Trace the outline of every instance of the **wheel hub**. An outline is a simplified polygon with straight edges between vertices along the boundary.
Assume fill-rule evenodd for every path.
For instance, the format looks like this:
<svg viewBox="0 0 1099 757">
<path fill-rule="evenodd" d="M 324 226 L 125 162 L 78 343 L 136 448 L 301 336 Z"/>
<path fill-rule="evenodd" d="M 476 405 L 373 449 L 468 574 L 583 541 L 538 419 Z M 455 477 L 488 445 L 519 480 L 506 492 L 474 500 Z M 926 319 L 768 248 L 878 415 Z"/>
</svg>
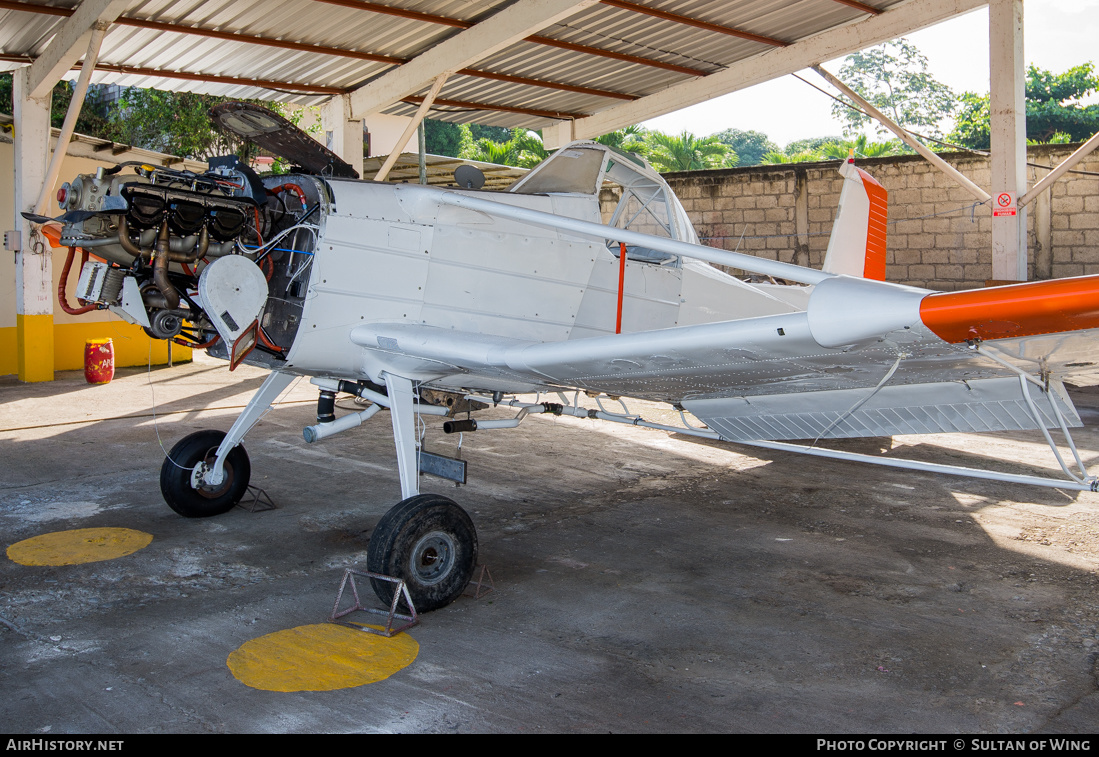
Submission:
<svg viewBox="0 0 1099 757">
<path fill-rule="evenodd" d="M 456 545 L 451 535 L 441 531 L 435 531 L 422 536 L 413 546 L 410 557 L 410 571 L 422 585 L 430 585 L 440 582 L 450 573 L 455 563 Z"/>
<path fill-rule="evenodd" d="M 216 460 L 216 451 L 208 454 L 205 460 L 197 462 L 191 474 L 191 486 L 200 495 L 207 498 L 214 498 L 219 496 L 231 486 L 234 478 L 231 466 L 224 464 L 221 480 L 215 484 L 207 482 L 207 475 L 214 467 Z"/>
</svg>

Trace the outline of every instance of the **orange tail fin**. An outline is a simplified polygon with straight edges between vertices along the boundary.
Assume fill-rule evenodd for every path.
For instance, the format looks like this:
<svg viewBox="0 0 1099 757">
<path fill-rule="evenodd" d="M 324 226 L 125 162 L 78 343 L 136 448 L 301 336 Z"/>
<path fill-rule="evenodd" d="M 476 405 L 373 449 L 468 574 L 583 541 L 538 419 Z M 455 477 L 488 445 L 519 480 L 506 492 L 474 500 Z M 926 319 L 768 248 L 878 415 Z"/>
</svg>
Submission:
<svg viewBox="0 0 1099 757">
<path fill-rule="evenodd" d="M 842 274 L 881 281 L 885 281 L 888 191 L 866 172 L 854 165 L 853 157 L 848 159 L 839 170 L 845 179 L 841 192 L 837 216 L 831 234 L 823 269 L 827 273 Z"/>
</svg>

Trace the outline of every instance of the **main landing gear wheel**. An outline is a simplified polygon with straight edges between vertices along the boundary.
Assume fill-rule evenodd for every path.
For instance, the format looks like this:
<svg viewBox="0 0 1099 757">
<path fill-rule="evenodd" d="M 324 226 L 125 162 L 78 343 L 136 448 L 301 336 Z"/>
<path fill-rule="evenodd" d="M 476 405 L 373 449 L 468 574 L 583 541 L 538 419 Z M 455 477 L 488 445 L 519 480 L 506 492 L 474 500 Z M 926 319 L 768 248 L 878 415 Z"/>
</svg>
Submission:
<svg viewBox="0 0 1099 757">
<path fill-rule="evenodd" d="M 213 430 L 204 430 L 186 436 L 175 445 L 163 463 L 160 474 L 160 483 L 162 494 L 167 504 L 176 512 L 186 517 L 209 517 L 227 512 L 237 504 L 246 492 L 250 476 L 250 461 L 242 445 L 238 445 L 229 452 L 224 465 L 225 476 L 222 484 L 216 487 L 203 487 L 195 488 L 192 484 L 192 472 L 198 463 L 213 464 L 217 450 L 225 436 L 224 432 Z"/>
<path fill-rule="evenodd" d="M 422 494 L 403 500 L 385 514 L 372 533 L 368 549 L 367 564 L 368 571 L 403 579 L 418 613 L 445 607 L 460 595 L 472 577 L 477 558 L 477 540 L 475 528 L 468 514 L 453 501 L 440 495 Z M 371 578 L 372 588 L 383 603 L 391 605 L 396 584 Z"/>
</svg>

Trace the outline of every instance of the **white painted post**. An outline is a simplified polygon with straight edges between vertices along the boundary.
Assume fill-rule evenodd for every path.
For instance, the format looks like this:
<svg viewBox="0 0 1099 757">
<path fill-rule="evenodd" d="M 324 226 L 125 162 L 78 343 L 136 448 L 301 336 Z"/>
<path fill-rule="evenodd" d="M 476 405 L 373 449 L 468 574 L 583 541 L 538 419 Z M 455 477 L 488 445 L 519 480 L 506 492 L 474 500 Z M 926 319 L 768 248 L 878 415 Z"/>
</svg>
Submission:
<svg viewBox="0 0 1099 757">
<path fill-rule="evenodd" d="M 29 66 L 13 71 L 15 223 L 21 235 L 21 249 L 16 255 L 17 366 L 19 380 L 26 382 L 53 381 L 54 352 L 53 337 L 52 250 L 46 240 L 34 231 L 35 227 L 21 216 L 22 211 L 33 211 L 45 180 L 50 132 L 50 90 L 42 100 L 30 98 Z"/>
<path fill-rule="evenodd" d="M 321 107 L 322 128 L 326 137 L 324 141 L 329 148 L 361 175 L 363 171 L 363 123 L 361 119 L 352 119 L 350 115 L 349 95 L 336 95 Z M 331 134 L 331 140 L 326 139 Z"/>
<path fill-rule="evenodd" d="M 1026 166 L 1025 81 L 1023 26 L 1023 0 L 990 0 L 989 8 L 992 213 L 992 279 L 1004 281 L 1025 281 L 1027 276 L 1026 208 L 1017 201 L 1027 192 Z"/>
</svg>

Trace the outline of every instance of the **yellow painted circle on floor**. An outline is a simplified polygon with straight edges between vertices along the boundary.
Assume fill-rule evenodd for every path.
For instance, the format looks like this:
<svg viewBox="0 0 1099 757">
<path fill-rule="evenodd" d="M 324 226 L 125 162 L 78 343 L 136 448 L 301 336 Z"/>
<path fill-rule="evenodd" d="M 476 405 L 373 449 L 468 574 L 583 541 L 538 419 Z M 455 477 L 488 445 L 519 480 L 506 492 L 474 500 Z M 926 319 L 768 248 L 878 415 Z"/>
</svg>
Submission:
<svg viewBox="0 0 1099 757">
<path fill-rule="evenodd" d="M 151 534 L 127 528 L 89 528 L 49 533 L 15 543 L 7 549 L 7 556 L 14 562 L 29 566 L 53 566 L 72 565 L 109 560 L 129 555 L 147 546 L 154 539 Z"/>
<path fill-rule="evenodd" d="M 278 692 L 327 691 L 355 687 L 383 680 L 412 663 L 418 654 L 419 644 L 404 632 L 389 638 L 330 623 L 298 627 L 269 634 L 247 642 L 228 655 L 227 664 L 234 677 L 252 688 Z"/>
</svg>

